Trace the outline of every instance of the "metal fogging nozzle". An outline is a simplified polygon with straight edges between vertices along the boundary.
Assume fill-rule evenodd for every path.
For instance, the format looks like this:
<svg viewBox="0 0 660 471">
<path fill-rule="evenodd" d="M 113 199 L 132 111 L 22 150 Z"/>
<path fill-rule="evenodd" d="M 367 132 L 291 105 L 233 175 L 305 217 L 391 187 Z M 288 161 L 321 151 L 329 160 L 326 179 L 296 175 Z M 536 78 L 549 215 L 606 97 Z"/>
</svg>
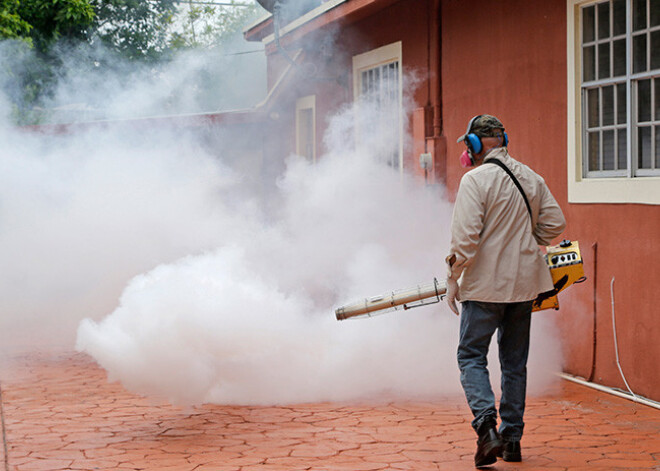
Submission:
<svg viewBox="0 0 660 471">
<path fill-rule="evenodd" d="M 433 282 L 418 285 L 412 288 L 396 290 L 382 295 L 364 299 L 338 308 L 335 311 L 336 320 L 344 320 L 350 318 L 375 315 L 375 313 L 380 314 L 396 310 L 405 310 L 439 302 L 446 292 L 446 284 L 445 280 L 438 280 L 434 278 Z"/>
</svg>

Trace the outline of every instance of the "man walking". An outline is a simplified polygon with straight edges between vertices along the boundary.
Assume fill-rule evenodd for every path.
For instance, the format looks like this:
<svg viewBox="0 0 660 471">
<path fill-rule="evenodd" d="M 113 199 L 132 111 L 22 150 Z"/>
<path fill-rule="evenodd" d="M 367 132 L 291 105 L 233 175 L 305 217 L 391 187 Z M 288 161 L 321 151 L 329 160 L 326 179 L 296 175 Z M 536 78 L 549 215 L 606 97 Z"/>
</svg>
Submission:
<svg viewBox="0 0 660 471">
<path fill-rule="evenodd" d="M 520 441 L 523 433 L 526 389 L 526 365 L 528 356 L 532 302 L 541 293 L 554 289 L 551 276 L 538 245 L 547 245 L 564 230 L 566 223 L 561 210 L 542 178 L 528 167 L 512 158 L 507 151 L 508 137 L 500 120 L 490 115 L 479 115 L 470 120 L 467 131 L 457 142 L 464 141 L 467 147 L 460 160 L 465 166 L 476 166 L 462 177 L 456 199 L 451 228 L 452 236 L 450 252 L 446 260 L 448 265 L 446 301 L 457 315 L 456 299 L 462 303 L 458 357 L 462 386 L 474 418 L 472 425 L 478 436 L 475 466 L 480 467 L 495 463 L 499 455 L 506 461 L 521 461 Z M 502 378 L 499 412 L 501 423 L 497 430 L 497 410 L 487 368 L 487 354 L 491 338 L 496 330 Z"/>
</svg>

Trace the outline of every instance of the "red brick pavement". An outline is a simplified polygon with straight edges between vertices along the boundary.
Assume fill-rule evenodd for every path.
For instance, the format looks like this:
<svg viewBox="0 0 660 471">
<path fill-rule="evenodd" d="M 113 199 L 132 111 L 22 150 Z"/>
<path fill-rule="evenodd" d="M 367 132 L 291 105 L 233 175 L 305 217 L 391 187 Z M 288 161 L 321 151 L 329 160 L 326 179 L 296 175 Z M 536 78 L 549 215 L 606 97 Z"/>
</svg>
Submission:
<svg viewBox="0 0 660 471">
<path fill-rule="evenodd" d="M 248 471 L 344 470 L 351 471 L 399 470 L 472 470 L 475 437 L 469 425 L 471 417 L 461 396 L 429 402 L 398 402 L 383 404 L 348 404 L 324 403 L 269 407 L 207 405 L 185 409 L 127 393 L 120 385 L 107 383 L 105 372 L 86 356 L 78 354 L 40 355 L 23 356 L 3 371 L 0 380 L 4 428 L 3 445 L 0 451 L 0 471 L 69 470 Z M 660 411 L 563 380 L 555 391 L 546 396 L 528 398 L 526 434 L 522 441 L 524 460 L 521 464 L 499 461 L 492 470 L 660 470 Z"/>
</svg>

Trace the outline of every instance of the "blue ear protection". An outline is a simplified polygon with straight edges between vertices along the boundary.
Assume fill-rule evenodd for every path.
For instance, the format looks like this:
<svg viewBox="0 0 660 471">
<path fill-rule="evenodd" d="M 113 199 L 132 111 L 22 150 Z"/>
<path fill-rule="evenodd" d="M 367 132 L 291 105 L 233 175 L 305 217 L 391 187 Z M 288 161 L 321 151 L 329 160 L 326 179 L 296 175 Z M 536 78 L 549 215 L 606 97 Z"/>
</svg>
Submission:
<svg viewBox="0 0 660 471">
<path fill-rule="evenodd" d="M 470 158 L 474 166 L 473 155 L 480 153 L 483 148 L 483 145 L 481 141 L 481 138 L 474 133 L 471 133 L 472 127 L 475 120 L 483 115 L 477 115 L 470 120 L 466 133 L 467 134 L 465 140 L 467 146 L 470 152 Z M 503 145 L 505 148 L 508 144 L 508 137 L 506 132 L 503 132 Z"/>
</svg>

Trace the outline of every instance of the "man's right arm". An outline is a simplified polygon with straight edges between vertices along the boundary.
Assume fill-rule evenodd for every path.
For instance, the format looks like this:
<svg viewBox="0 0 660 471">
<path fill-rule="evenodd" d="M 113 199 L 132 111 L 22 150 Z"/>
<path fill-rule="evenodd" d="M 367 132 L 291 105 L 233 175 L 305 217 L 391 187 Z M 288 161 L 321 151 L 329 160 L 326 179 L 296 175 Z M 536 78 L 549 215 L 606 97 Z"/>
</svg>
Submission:
<svg viewBox="0 0 660 471">
<path fill-rule="evenodd" d="M 480 236 L 483 226 L 484 208 L 482 202 L 483 198 L 480 193 L 480 188 L 469 173 L 464 175 L 459 186 L 454 208 L 451 226 L 452 235 L 450 252 L 447 258 L 448 268 L 448 277 L 458 280 L 464 270 L 471 264 L 479 246 Z"/>
</svg>

